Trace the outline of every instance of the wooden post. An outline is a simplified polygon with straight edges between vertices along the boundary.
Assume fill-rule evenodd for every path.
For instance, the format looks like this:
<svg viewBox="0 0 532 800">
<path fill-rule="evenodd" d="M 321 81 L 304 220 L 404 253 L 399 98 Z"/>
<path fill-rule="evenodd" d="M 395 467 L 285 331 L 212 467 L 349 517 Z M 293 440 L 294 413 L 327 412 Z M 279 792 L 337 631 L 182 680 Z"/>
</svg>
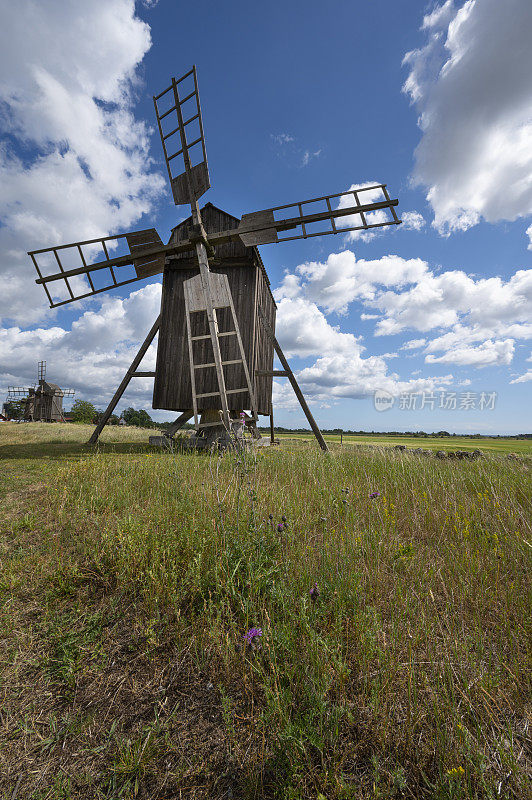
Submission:
<svg viewBox="0 0 532 800">
<path fill-rule="evenodd" d="M 275 440 L 274 421 L 273 410 L 273 406 L 271 402 L 270 403 L 270 439 L 272 444 L 274 444 Z"/>
<path fill-rule="evenodd" d="M 340 443 L 342 446 L 343 442 L 343 431 L 341 428 L 340 433 Z"/>
<path fill-rule="evenodd" d="M 180 415 L 166 430 L 164 436 L 170 437 L 187 423 L 193 415 L 193 410 L 187 410 Z"/>
<path fill-rule="evenodd" d="M 196 242 L 196 252 L 198 260 L 206 309 L 206 313 L 210 332 L 221 402 L 223 419 L 226 429 L 230 431 L 230 421 L 226 389 L 221 356 L 220 347 L 218 336 L 218 327 L 216 311 L 213 307 L 208 278 L 210 273 L 206 248 L 203 242 Z"/>
<path fill-rule="evenodd" d="M 289 380 L 315 436 L 322 450 L 328 453 L 328 447 L 312 415 L 293 373 L 275 336 L 270 324 L 259 305 L 258 309 L 261 320 L 269 337 L 272 342 L 277 355 Z"/>
<path fill-rule="evenodd" d="M 132 363 L 99 422 L 89 440 L 88 444 L 95 444 L 100 434 L 128 385 L 132 377 L 147 351 L 160 326 L 160 315 L 159 315 L 134 359 Z"/>
</svg>

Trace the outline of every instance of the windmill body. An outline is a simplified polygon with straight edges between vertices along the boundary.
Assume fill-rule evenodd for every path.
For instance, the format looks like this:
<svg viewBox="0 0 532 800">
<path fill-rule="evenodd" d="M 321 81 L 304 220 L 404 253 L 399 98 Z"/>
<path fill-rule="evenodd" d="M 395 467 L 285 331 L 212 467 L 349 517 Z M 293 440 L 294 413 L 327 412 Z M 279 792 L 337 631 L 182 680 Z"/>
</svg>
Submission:
<svg viewBox="0 0 532 800">
<path fill-rule="evenodd" d="M 15 400 L 25 400 L 24 413 L 24 420 L 28 422 L 58 422 L 65 421 L 63 410 L 63 398 L 74 396 L 74 390 L 70 389 L 63 390 L 56 384 L 46 381 L 46 362 L 42 361 L 38 363 L 38 383 L 32 387 L 25 388 L 21 387 L 9 387 L 6 402 L 11 402 Z"/>
<path fill-rule="evenodd" d="M 269 415 L 272 389 L 272 376 L 257 374 L 273 370 L 274 347 L 259 319 L 259 306 L 274 329 L 276 308 L 266 271 L 257 247 L 246 247 L 239 241 L 218 246 L 210 267 L 211 273 L 227 277 L 253 388 L 258 415 Z M 163 276 L 162 302 L 153 398 L 153 408 L 182 411 L 192 408 L 191 380 L 184 296 L 184 284 L 198 274 L 196 254 L 192 251 L 178 254 L 170 259 Z M 227 385 L 236 388 L 246 386 L 246 381 L 235 336 L 223 336 L 232 326 L 230 308 L 217 309 L 217 321 L 220 334 L 220 349 Z M 213 351 L 205 316 L 200 312 L 191 315 L 191 331 L 194 363 L 213 363 Z M 238 226 L 239 220 L 209 203 L 200 212 L 208 238 L 212 233 Z M 197 394 L 209 394 L 218 390 L 215 368 L 197 369 L 196 386 Z M 228 408 L 235 416 L 243 409 L 250 409 L 252 403 L 247 386 L 244 392 L 228 394 Z M 188 240 L 192 221 L 190 217 L 173 230 L 170 244 Z M 198 411 L 203 412 L 213 408 L 212 397 L 204 397 L 197 400 Z"/>
<path fill-rule="evenodd" d="M 244 417 L 256 437 L 258 415 L 270 415 L 273 440 L 272 377 L 288 378 L 321 448 L 328 449 L 275 335 L 276 308 L 258 245 L 400 224 L 395 211 L 398 200 L 391 200 L 385 184 L 369 186 L 244 214 L 240 220 L 209 203 L 200 210 L 199 199 L 210 188 L 210 182 L 195 66 L 154 98 L 154 107 L 174 204 L 190 204 L 191 216 L 175 228 L 166 246 L 155 229 L 119 234 L 29 252 L 52 308 L 163 273 L 161 311 L 89 440 L 94 443 L 133 377 L 154 377 L 153 408 L 182 412 L 168 432 L 170 436 L 193 416 L 196 430 L 196 445 L 228 436 Z M 139 371 L 140 364 L 158 333 L 157 364 L 154 372 Z M 274 353 L 284 369 L 273 370 Z"/>
</svg>

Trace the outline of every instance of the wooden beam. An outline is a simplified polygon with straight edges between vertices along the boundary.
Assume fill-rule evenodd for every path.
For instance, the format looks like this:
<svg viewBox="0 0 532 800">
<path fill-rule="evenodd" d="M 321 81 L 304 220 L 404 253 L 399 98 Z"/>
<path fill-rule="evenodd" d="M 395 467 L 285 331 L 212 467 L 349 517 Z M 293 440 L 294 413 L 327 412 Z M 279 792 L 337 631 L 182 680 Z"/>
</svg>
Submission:
<svg viewBox="0 0 532 800">
<path fill-rule="evenodd" d="M 256 370 L 254 375 L 261 377 L 289 377 L 287 371 L 283 370 Z"/>
<path fill-rule="evenodd" d="M 160 323 L 160 315 L 159 315 L 138 352 L 115 393 L 89 440 L 88 444 L 95 444 L 100 434 L 128 385 L 136 370 L 142 360 L 159 329 Z"/>
<path fill-rule="evenodd" d="M 191 409 L 183 412 L 166 430 L 164 436 L 170 437 L 181 428 L 192 418 L 193 414 L 193 410 Z"/>
<path fill-rule="evenodd" d="M 155 371 L 141 372 L 136 371 L 131 374 L 131 377 L 155 377 Z"/>
<path fill-rule="evenodd" d="M 292 371 L 276 338 L 269 322 L 259 306 L 259 315 L 267 333 L 272 342 L 277 355 L 284 369 L 298 399 L 304 413 L 321 448 L 324 452 L 328 452 L 328 447 L 315 421 Z"/>
</svg>

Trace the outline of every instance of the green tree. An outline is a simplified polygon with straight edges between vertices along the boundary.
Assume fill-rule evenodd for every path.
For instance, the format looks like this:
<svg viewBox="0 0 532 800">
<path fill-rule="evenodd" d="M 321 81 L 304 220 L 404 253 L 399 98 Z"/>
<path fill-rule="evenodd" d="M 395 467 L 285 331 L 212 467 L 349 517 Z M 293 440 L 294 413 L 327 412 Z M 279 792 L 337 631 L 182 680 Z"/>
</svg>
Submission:
<svg viewBox="0 0 532 800">
<path fill-rule="evenodd" d="M 74 403 L 70 412 L 70 416 L 74 422 L 83 423 L 92 423 L 96 416 L 97 412 L 95 407 L 92 403 L 78 399 Z"/>
<path fill-rule="evenodd" d="M 6 402 L 4 406 L 5 412 L 8 418 L 13 420 L 22 419 L 24 414 L 26 399 L 19 400 L 14 400 Z"/>
<path fill-rule="evenodd" d="M 122 412 L 122 416 L 128 426 L 129 425 L 144 428 L 150 428 L 154 426 L 153 420 L 145 410 L 136 410 L 131 407 L 129 407 Z"/>
</svg>

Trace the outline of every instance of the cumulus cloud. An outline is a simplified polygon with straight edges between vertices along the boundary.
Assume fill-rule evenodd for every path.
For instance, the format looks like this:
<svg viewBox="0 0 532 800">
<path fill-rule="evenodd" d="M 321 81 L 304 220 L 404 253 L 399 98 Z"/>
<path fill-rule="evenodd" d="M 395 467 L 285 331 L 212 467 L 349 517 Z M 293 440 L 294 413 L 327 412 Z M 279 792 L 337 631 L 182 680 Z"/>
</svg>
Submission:
<svg viewBox="0 0 532 800">
<path fill-rule="evenodd" d="M 407 351 L 424 348 L 427 363 L 448 363 L 467 364 L 480 367 L 489 364 L 510 364 L 514 353 L 513 340 L 532 338 L 532 270 L 519 270 L 506 280 L 499 277 L 477 279 L 459 270 L 436 273 L 422 259 L 406 259 L 392 254 L 373 260 L 358 259 L 351 250 L 330 255 L 325 262 L 307 262 L 298 266 L 292 273 L 287 273 L 275 294 L 278 300 L 313 304 L 314 309 L 345 314 L 353 301 L 358 300 L 368 311 L 377 310 L 379 314 L 363 312 L 362 320 L 377 319 L 375 334 L 379 336 L 400 334 L 407 331 L 432 332 L 438 334 L 431 340 L 419 338 L 406 341 L 400 349 Z"/>
<path fill-rule="evenodd" d="M 372 260 L 358 259 L 351 250 L 345 250 L 339 253 L 330 254 L 325 262 L 307 262 L 296 267 L 295 272 L 286 274 L 281 285 L 275 293 L 277 298 L 303 296 L 308 300 L 315 302 L 329 312 L 345 313 L 349 304 L 356 299 L 371 300 L 375 297 L 377 285 L 401 287 L 419 281 L 428 269 L 426 263 L 419 259 L 405 259 L 399 256 L 391 255 Z"/>
<path fill-rule="evenodd" d="M 380 310 L 384 317 L 377 325 L 377 335 L 387 335 L 409 329 L 425 332 L 437 328 L 447 328 L 457 325 L 465 320 L 472 326 L 471 331 L 476 338 L 504 333 L 525 338 L 530 333 L 531 327 L 529 323 L 532 313 L 532 270 L 519 270 L 506 281 L 499 277 L 476 280 L 460 270 L 449 271 L 436 275 L 427 269 L 420 280 L 412 287 L 400 292 L 390 290 L 379 294 L 371 303 Z"/>
<path fill-rule="evenodd" d="M 431 376 L 416 379 L 401 380 L 398 374 L 389 371 L 386 361 L 397 356 L 394 352 L 377 356 L 365 355 L 365 349 L 359 337 L 341 332 L 339 328 L 331 325 L 316 304 L 304 297 L 284 297 L 278 302 L 276 334 L 287 357 L 305 358 L 319 356 L 313 363 L 297 372 L 297 379 L 307 396 L 322 404 L 342 398 L 359 398 L 373 395 L 376 389 L 384 389 L 396 395 L 403 391 L 430 391 L 452 382 L 452 374 L 443 377 Z M 274 399 L 277 406 L 287 408 L 296 408 L 296 402 L 288 389 L 279 384 L 274 387 Z"/>
<path fill-rule="evenodd" d="M 276 327 L 276 336 L 282 344 L 283 350 L 288 357 L 294 356 L 305 357 L 319 353 L 356 353 L 361 352 L 357 337 L 349 333 L 343 333 L 336 327 L 330 325 L 322 311 L 315 304 L 302 297 L 296 298 L 283 297 L 278 303 Z"/>
<path fill-rule="evenodd" d="M 434 211 L 434 223 L 440 232 L 467 229 L 483 219 L 487 221 L 513 220 L 532 214 L 532 81 L 532 49 L 529 44 L 532 27 L 532 5 L 529 0 L 469 0 L 459 3 L 448 0 L 423 18 L 423 27 L 427 38 L 424 46 L 405 55 L 404 63 L 410 69 L 403 88 L 417 108 L 422 136 L 415 154 L 414 181 L 427 187 L 427 197 Z"/>
<path fill-rule="evenodd" d="M 16 3 L 0 0 L 3 21 L 0 37 L 0 105 L 5 138 L 0 144 L 0 265 L 3 289 L 0 298 L 0 318 L 36 323 L 47 315 L 43 289 L 34 285 L 35 274 L 26 250 L 102 235 L 129 227 L 151 208 L 164 183 L 160 176 L 150 172 L 149 130 L 145 123 L 135 119 L 131 111 L 138 67 L 151 44 L 149 27 L 135 15 L 134 0 L 90 0 L 81 6 L 61 0 L 50 0 L 45 5 L 23 0 Z"/>
<path fill-rule="evenodd" d="M 410 340 L 406 342 L 401 346 L 400 350 L 411 350 L 418 349 L 422 347 L 426 344 L 426 338 L 416 339 Z"/>
<path fill-rule="evenodd" d="M 403 229 L 414 230 L 419 231 L 425 226 L 426 222 L 423 216 L 419 212 L 415 211 L 409 211 L 401 213 L 402 225 Z"/>
<path fill-rule="evenodd" d="M 522 375 L 515 379 L 510 381 L 511 384 L 515 384 L 527 382 L 532 381 L 532 370 L 529 370 L 528 372 Z"/>
<path fill-rule="evenodd" d="M 13 384 L 31 386 L 35 382 L 37 361 L 46 359 L 49 379 L 63 387 L 68 386 L 76 389 L 76 396 L 90 400 L 97 405 L 106 405 L 139 349 L 139 339 L 144 338 L 159 313 L 161 284 L 153 284 L 132 293 L 125 299 L 110 296 L 101 302 L 97 311 L 86 311 L 68 327 L 57 326 L 24 330 L 17 326 L 0 329 L 0 385 Z M 127 396 L 122 402 L 126 405 L 129 399 L 149 408 L 153 380 L 139 378 L 131 381 Z M 150 347 L 142 363 L 142 369 L 147 371 L 155 367 L 156 340 Z"/>
<path fill-rule="evenodd" d="M 528 249 L 531 250 L 532 250 L 532 224 L 527 228 L 526 233 L 526 234 L 529 238 L 530 244 L 529 242 Z"/>
<path fill-rule="evenodd" d="M 435 356 L 430 354 L 426 356 L 425 363 L 441 363 L 454 364 L 462 366 L 470 366 L 481 367 L 499 365 L 507 365 L 511 363 L 514 352 L 514 340 L 512 339 L 497 341 L 487 340 L 476 346 L 468 345 L 457 347 L 447 352 L 440 356 Z"/>
</svg>

